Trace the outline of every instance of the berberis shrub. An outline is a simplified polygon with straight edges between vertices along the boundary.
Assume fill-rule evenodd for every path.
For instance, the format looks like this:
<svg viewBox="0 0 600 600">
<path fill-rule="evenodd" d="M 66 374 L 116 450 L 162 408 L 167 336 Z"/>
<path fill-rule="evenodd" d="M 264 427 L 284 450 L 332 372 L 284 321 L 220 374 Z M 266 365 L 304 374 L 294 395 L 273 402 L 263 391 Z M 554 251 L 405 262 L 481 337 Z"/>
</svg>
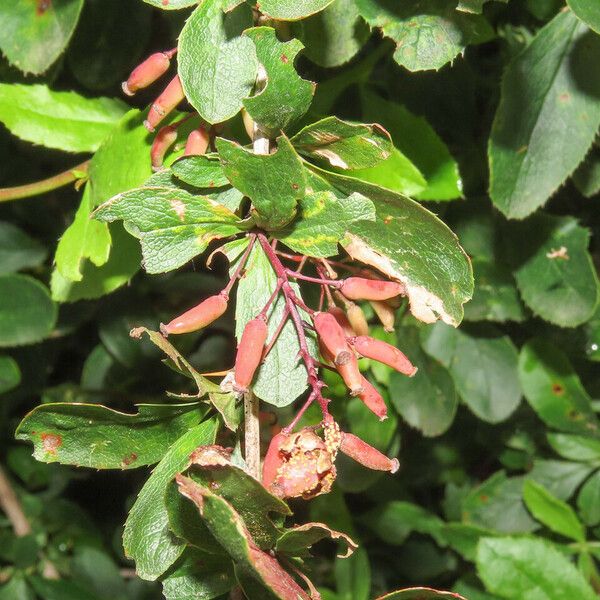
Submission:
<svg viewBox="0 0 600 600">
<path fill-rule="evenodd" d="M 226 599 L 422 600 L 429 599 L 590 600 L 600 594 L 600 400 L 600 331 L 597 231 L 600 226 L 600 2 L 594 0 L 424 0 L 5 0 L 0 3 L 0 139 L 0 308 L 0 385 L 2 424 L 0 492 L 0 600 Z"/>
</svg>

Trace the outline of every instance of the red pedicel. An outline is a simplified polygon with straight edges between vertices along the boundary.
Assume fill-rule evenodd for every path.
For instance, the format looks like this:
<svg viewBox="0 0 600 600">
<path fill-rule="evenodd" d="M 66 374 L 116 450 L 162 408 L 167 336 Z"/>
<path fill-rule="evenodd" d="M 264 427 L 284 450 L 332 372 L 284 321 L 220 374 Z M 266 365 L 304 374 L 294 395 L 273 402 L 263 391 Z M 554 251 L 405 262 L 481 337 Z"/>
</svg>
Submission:
<svg viewBox="0 0 600 600">
<path fill-rule="evenodd" d="M 156 127 L 185 97 L 179 76 L 175 76 L 160 95 L 156 99 L 149 109 L 147 120 L 144 121 L 144 125 L 150 132 L 154 131 Z"/>
<path fill-rule="evenodd" d="M 208 149 L 210 138 L 208 131 L 203 127 L 201 126 L 197 129 L 192 131 L 187 138 L 184 154 L 185 156 L 194 155 L 204 155 Z"/>
<path fill-rule="evenodd" d="M 387 407 L 381 395 L 373 385 L 363 376 L 361 376 L 361 381 L 363 389 L 363 392 L 358 394 L 358 397 L 362 400 L 366 407 L 374 413 L 381 420 L 387 419 Z"/>
<path fill-rule="evenodd" d="M 126 95 L 133 96 L 139 90 L 148 87 L 163 75 L 168 69 L 170 65 L 170 60 L 168 55 L 162 52 L 158 52 L 153 54 L 146 59 L 132 71 L 127 81 L 122 83 L 122 89 Z"/>
<path fill-rule="evenodd" d="M 331 313 L 325 312 L 316 312 L 313 318 L 314 325 L 317 333 L 324 346 L 333 358 L 334 365 L 344 364 L 347 363 L 352 355 L 352 351 L 348 345 L 344 331 L 336 319 Z"/>
<path fill-rule="evenodd" d="M 151 162 L 153 170 L 157 170 L 162 167 L 165 154 L 175 142 L 177 138 L 177 131 L 175 126 L 165 126 L 159 130 L 154 139 L 151 149 Z"/>
<path fill-rule="evenodd" d="M 397 282 L 377 280 L 378 279 L 367 279 L 359 277 L 351 277 L 344 280 L 339 290 L 348 298 L 354 300 L 385 300 L 396 296 L 402 294 L 404 290 L 404 286 Z"/>
<path fill-rule="evenodd" d="M 395 458 L 391 459 L 353 434 L 343 432 L 340 447 L 340 451 L 367 468 L 382 471 L 397 472 L 399 468 L 399 461 Z"/>
<path fill-rule="evenodd" d="M 394 331 L 395 319 L 395 310 L 389 305 L 387 301 L 369 301 L 373 309 L 384 328 L 385 332 L 390 332 Z"/>
<path fill-rule="evenodd" d="M 221 293 L 210 297 L 191 309 L 174 319 L 166 325 L 161 324 L 160 329 L 164 335 L 189 333 L 201 329 L 214 321 L 221 316 L 226 311 L 228 303 L 228 298 L 227 294 Z"/>
<path fill-rule="evenodd" d="M 347 317 L 356 335 L 368 335 L 369 331 L 369 326 L 364 313 L 361 307 L 353 302 L 350 302 L 347 308 Z"/>
<path fill-rule="evenodd" d="M 382 341 L 366 336 L 358 336 L 352 339 L 352 343 L 357 352 L 364 357 L 372 359 L 387 365 L 404 374 L 409 376 L 413 376 L 417 370 L 403 353 L 393 346 Z"/>
<path fill-rule="evenodd" d="M 237 351 L 234 369 L 234 389 L 238 392 L 246 392 L 261 361 L 263 350 L 268 334 L 268 327 L 265 318 L 261 317 L 257 317 L 247 322 L 245 326 Z"/>
</svg>

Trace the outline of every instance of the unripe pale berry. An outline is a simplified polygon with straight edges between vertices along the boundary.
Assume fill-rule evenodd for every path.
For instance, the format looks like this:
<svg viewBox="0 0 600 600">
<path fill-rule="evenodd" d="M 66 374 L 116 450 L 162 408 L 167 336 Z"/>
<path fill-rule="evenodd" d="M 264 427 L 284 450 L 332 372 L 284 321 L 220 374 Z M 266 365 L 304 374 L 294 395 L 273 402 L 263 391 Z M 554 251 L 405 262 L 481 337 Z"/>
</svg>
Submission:
<svg viewBox="0 0 600 600">
<path fill-rule="evenodd" d="M 169 68 L 170 64 L 170 60 L 167 54 L 162 52 L 158 52 L 153 54 L 146 59 L 132 71 L 127 81 L 123 82 L 122 87 L 125 94 L 131 96 L 136 92 L 151 85 L 165 73 Z"/>
<path fill-rule="evenodd" d="M 149 109 L 147 120 L 144 121 L 144 125 L 150 132 L 154 131 L 156 127 L 185 97 L 179 76 L 175 76 L 160 95 L 156 99 Z"/>
<path fill-rule="evenodd" d="M 340 288 L 343 295 L 352 300 L 385 300 L 401 294 L 404 290 L 404 286 L 397 282 L 377 280 L 378 279 L 367 279 L 359 277 L 351 277 L 344 280 Z"/>
<path fill-rule="evenodd" d="M 388 471 L 394 474 L 399 468 L 399 462 L 396 458 L 391 459 L 353 434 L 344 432 L 342 436 L 340 447 L 340 451 L 367 468 L 382 471 Z"/>
<path fill-rule="evenodd" d="M 246 392 L 261 361 L 263 350 L 268 334 L 268 327 L 266 321 L 263 317 L 258 317 L 249 321 L 246 325 L 241 337 L 236 356 L 234 371 L 234 389 L 238 392 Z"/>
<path fill-rule="evenodd" d="M 342 328 L 346 336 L 351 337 L 358 334 L 353 328 L 344 311 L 340 308 L 336 306 L 333 306 L 328 309 L 328 313 L 332 314 L 338 323 Z"/>
<path fill-rule="evenodd" d="M 395 310 L 389 305 L 387 301 L 369 301 L 373 309 L 384 328 L 385 332 L 390 332 L 394 331 L 395 319 Z"/>
<path fill-rule="evenodd" d="M 361 381 L 363 389 L 362 393 L 358 394 L 358 396 L 369 410 L 370 410 L 381 420 L 387 419 L 387 407 L 381 395 L 373 385 L 363 376 L 361 376 Z"/>
<path fill-rule="evenodd" d="M 369 335 L 369 326 L 364 313 L 361 307 L 353 302 L 351 302 L 347 308 L 347 317 L 356 335 Z"/>
<path fill-rule="evenodd" d="M 189 333 L 201 329 L 211 323 L 224 314 L 227 308 L 228 300 L 228 295 L 221 293 L 210 297 L 165 325 L 161 324 L 161 330 L 164 335 Z"/>
<path fill-rule="evenodd" d="M 188 156 L 191 155 L 201 155 L 205 154 L 209 146 L 210 138 L 208 131 L 202 126 L 197 129 L 192 131 L 188 136 L 185 148 L 184 155 Z"/>
<path fill-rule="evenodd" d="M 353 346 L 360 355 L 377 361 L 387 365 L 393 368 L 399 372 L 409 376 L 413 376 L 417 370 L 403 353 L 393 346 L 382 341 L 366 336 L 358 336 L 352 340 Z"/>
<path fill-rule="evenodd" d="M 175 142 L 177 138 L 177 131 L 175 126 L 165 126 L 160 129 L 154 138 L 151 150 L 151 162 L 153 170 L 158 170 L 162 166 L 165 154 Z"/>
<path fill-rule="evenodd" d="M 333 361 L 336 366 L 349 362 L 352 352 L 346 340 L 346 335 L 336 319 L 331 313 L 325 312 L 317 312 L 313 318 L 314 325 L 317 333 L 324 346 L 333 358 Z"/>
</svg>

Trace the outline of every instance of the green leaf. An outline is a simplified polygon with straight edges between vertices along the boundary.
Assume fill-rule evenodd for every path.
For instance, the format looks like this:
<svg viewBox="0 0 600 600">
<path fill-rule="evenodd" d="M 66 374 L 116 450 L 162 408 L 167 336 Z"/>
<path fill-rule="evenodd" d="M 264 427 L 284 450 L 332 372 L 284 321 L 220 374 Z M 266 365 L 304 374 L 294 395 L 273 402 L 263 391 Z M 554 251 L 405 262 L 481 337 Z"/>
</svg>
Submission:
<svg viewBox="0 0 600 600">
<path fill-rule="evenodd" d="M 92 194 L 90 185 L 86 185 L 80 205 L 76 213 L 74 221 L 67 229 L 58 244 L 55 256 L 56 269 L 65 278 L 71 281 L 81 281 L 83 277 L 82 272 L 82 265 L 87 258 L 95 265 L 99 267 L 105 264 L 109 259 L 111 247 L 111 237 L 107 224 L 90 218 L 93 207 L 91 203 Z"/>
<path fill-rule="evenodd" d="M 253 384 L 253 391 L 262 400 L 270 404 L 281 407 L 289 405 L 307 389 L 307 373 L 304 364 L 298 357 L 300 348 L 296 331 L 292 322 L 289 318 L 271 350 L 259 368 Z M 244 277 L 239 281 L 236 299 L 236 338 L 240 340 L 245 324 L 251 319 L 256 317 L 269 299 L 277 284 L 277 278 L 263 250 L 258 245 L 253 248 L 246 265 Z M 269 335 L 268 340 L 272 338 L 284 314 L 285 302 L 281 293 L 268 314 Z M 310 353 L 316 356 L 316 346 L 313 337 L 309 335 L 308 340 Z M 298 285 L 292 284 L 294 291 L 300 295 Z M 308 319 L 308 315 L 300 311 L 304 319 Z"/>
<path fill-rule="evenodd" d="M 221 597 L 231 589 L 235 583 L 232 562 L 224 560 L 222 556 L 217 556 L 195 550 L 187 549 L 167 576 L 162 579 L 163 593 L 166 600 L 208 600 Z"/>
<path fill-rule="evenodd" d="M 583 527 L 577 516 L 571 507 L 551 494 L 541 485 L 532 480 L 528 480 L 524 482 L 523 491 L 523 496 L 525 504 L 534 517 L 552 531 L 576 541 L 585 542 L 585 532 Z"/>
<path fill-rule="evenodd" d="M 296 526 L 285 530 L 283 534 L 278 538 L 275 549 L 276 553 L 283 553 L 293 556 L 311 556 L 309 549 L 316 543 L 324 539 L 334 541 L 341 541 L 345 548 L 345 552 L 337 555 L 342 558 L 346 558 L 351 555 L 357 546 L 350 537 L 343 533 L 331 529 L 324 524 L 315 522 Z"/>
<path fill-rule="evenodd" d="M 522 501 L 523 477 L 507 477 L 504 471 L 498 471 L 471 491 L 464 499 L 462 503 L 462 522 L 506 534 L 531 532 L 540 526 L 531 518 Z"/>
<path fill-rule="evenodd" d="M 122 101 L 104 97 L 89 99 L 74 92 L 56 92 L 41 84 L 28 85 L 0 83 L 0 120 L 13 134 L 26 141 L 69 152 L 92 152 L 96 150 L 128 109 Z"/>
<path fill-rule="evenodd" d="M 168 484 L 174 476 L 188 465 L 190 455 L 197 447 L 214 443 L 217 427 L 214 419 L 191 428 L 170 447 L 141 490 L 127 518 L 123 539 L 126 555 L 134 559 L 136 563 L 136 572 L 143 579 L 154 580 L 161 575 L 174 563 L 184 550 L 184 544 L 172 536 L 168 526 L 168 516 L 165 504 L 165 492 Z"/>
<path fill-rule="evenodd" d="M 137 0 L 88 0 L 84 6 L 78 26 L 68 50 L 67 61 L 70 69 L 78 81 L 90 90 L 102 90 L 113 86 L 126 78 L 139 59 L 147 44 L 151 28 L 152 10 Z"/>
<path fill-rule="evenodd" d="M 442 323 L 438 323 L 421 331 L 423 349 L 449 369 L 461 398 L 478 417 L 487 422 L 496 423 L 506 420 L 514 411 L 520 403 L 521 395 L 517 369 L 518 357 L 517 350 L 508 336 L 504 336 L 492 326 L 483 326 L 476 328 L 468 328 L 454 329 Z"/>
<path fill-rule="evenodd" d="M 567 598 L 576 598 L 580 600 L 591 600 L 597 597 L 583 576 L 563 553 L 543 539 L 510 538 L 483 538 L 479 543 L 477 555 L 477 572 L 489 591 L 511 600 L 520 600 L 534 597 L 538 600 L 563 600 Z"/>
<path fill-rule="evenodd" d="M 586 158 L 579 166 L 573 175 L 573 180 L 577 188 L 585 197 L 590 198 L 594 196 L 600 192 L 600 147 L 594 146 Z"/>
<path fill-rule="evenodd" d="M 207 188 L 220 187 L 228 185 L 229 181 L 225 175 L 221 164 L 216 156 L 199 155 L 183 156 L 174 162 L 171 168 L 173 175 L 178 179 L 190 185 L 200 188 Z M 145 185 L 152 185 L 150 181 Z"/>
<path fill-rule="evenodd" d="M 6 393 L 18 386 L 21 380 L 21 373 L 18 364 L 12 357 L 5 355 L 0 355 L 0 394 Z"/>
<path fill-rule="evenodd" d="M 374 124 L 369 125 L 346 122 L 332 116 L 306 126 L 291 138 L 292 143 L 298 152 L 304 156 L 320 162 L 328 163 L 332 166 L 343 169 L 361 169 L 375 166 L 389 157 L 393 148 L 389 134 L 380 125 Z"/>
<path fill-rule="evenodd" d="M 57 318 L 57 307 L 52 301 L 46 287 L 38 281 L 28 276 L 12 274 L 0 276 L 0 288 L 2 292 L 0 296 L 0 347 L 25 345 L 40 341 L 48 336 L 53 329 Z"/>
<path fill-rule="evenodd" d="M 563 11 L 539 31 L 533 40 L 507 67 L 502 82 L 501 97 L 491 134 L 489 146 L 490 178 L 490 194 L 495 205 L 509 218 L 523 218 L 542 205 L 573 172 L 586 155 L 600 126 L 600 104 L 597 100 L 600 90 L 600 76 L 595 66 L 600 58 L 600 39 L 590 34 L 588 29 L 569 11 Z"/>
<path fill-rule="evenodd" d="M 577 504 L 581 518 L 589 526 L 596 526 L 600 521 L 600 471 L 596 471 L 584 484 L 581 488 L 577 498 Z"/>
<path fill-rule="evenodd" d="M 525 320 L 527 314 L 519 296 L 514 278 L 510 270 L 497 260 L 480 259 L 476 258 L 472 260 L 475 279 L 475 288 L 472 300 L 465 307 L 465 320 L 472 321 L 492 321 L 501 322 L 512 321 L 521 322 Z"/>
<path fill-rule="evenodd" d="M 539 214 L 523 223 L 510 228 L 509 233 L 512 240 L 510 252 L 514 255 L 515 268 L 514 272 L 518 287 L 525 302 L 532 311 L 546 320 L 564 327 L 573 327 L 587 321 L 593 314 L 600 296 L 600 286 L 588 249 L 590 232 L 577 224 L 573 217 L 557 217 L 543 214 Z"/>
<path fill-rule="evenodd" d="M 382 98 L 378 95 L 363 88 L 360 95 L 363 118 L 379 122 L 391 135 L 395 148 L 404 155 L 414 164 L 426 181 L 426 188 L 414 194 L 419 200 L 451 200 L 462 196 L 462 182 L 457 164 L 444 143 L 426 120 L 413 114 L 400 104 Z M 403 192 L 387 185 L 391 190 Z M 390 163 L 391 157 L 383 165 Z"/>
<path fill-rule="evenodd" d="M 244 34 L 254 42 L 258 61 L 266 71 L 266 83 L 264 88 L 251 97 L 243 100 L 243 104 L 247 112 L 262 129 L 271 134 L 275 134 L 292 124 L 306 113 L 311 103 L 315 88 L 315 84 L 301 78 L 294 67 L 295 58 L 303 48 L 303 44 L 295 39 L 284 43 L 279 42 L 273 28 L 269 27 L 257 27 L 246 30 Z"/>
<path fill-rule="evenodd" d="M 0 49 L 9 62 L 25 73 L 41 74 L 53 64 L 66 48 L 76 26 L 83 4 L 83 0 L 52 0 L 52 2 L 40 4 L 26 0 L 16 0 L 9 3 L 3 2 L 0 8 L 0 20 L 2 24 L 0 31 Z"/>
<path fill-rule="evenodd" d="M 568 5 L 576 16 L 597 33 L 600 33 L 600 5 L 593 0 L 567 0 Z"/>
<path fill-rule="evenodd" d="M 470 13 L 481 14 L 483 10 L 483 5 L 489 0 L 459 0 L 457 10 Z M 507 3 L 509 0 L 496 0 L 503 3 Z"/>
<path fill-rule="evenodd" d="M 300 201 L 300 213 L 297 219 L 289 226 L 277 233 L 276 237 L 293 250 L 305 255 L 317 257 L 326 257 L 338 254 L 338 243 L 344 236 L 353 222 L 361 220 L 375 220 L 375 210 L 372 202 L 359 194 L 353 194 L 347 197 L 337 198 L 332 192 L 316 192 L 305 196 Z"/>
<path fill-rule="evenodd" d="M 262 0 L 260 4 L 261 12 L 277 20 L 293 21 L 305 18 L 319 12 L 331 4 L 332 0 Z"/>
<path fill-rule="evenodd" d="M 458 404 L 458 396 L 454 382 L 448 370 L 436 360 L 432 359 L 420 349 L 418 329 L 414 327 L 402 327 L 398 334 L 398 340 L 402 340 L 406 348 L 410 348 L 410 361 L 419 369 L 413 377 L 409 378 L 393 371 L 390 376 L 389 387 L 390 398 L 392 403 L 401 416 L 412 426 L 420 430 L 424 436 L 438 436 L 445 432 L 453 422 Z"/>
<path fill-rule="evenodd" d="M 371 265 L 392 279 L 401 281 L 405 286 L 412 314 L 418 319 L 427 322 L 434 322 L 438 317 L 450 324 L 459 325 L 463 314 L 462 304 L 471 297 L 473 286 L 472 272 L 468 258 L 460 247 L 454 234 L 435 216 L 417 203 L 403 196 L 373 185 L 350 178 L 322 171 L 317 172 L 337 188 L 348 195 L 357 192 L 370 199 L 376 205 L 377 221 L 359 221 L 352 224 L 348 234 L 340 242 L 348 254 L 358 261 Z"/>
<path fill-rule="evenodd" d="M 292 31 L 306 47 L 304 54 L 317 65 L 328 68 L 340 66 L 349 61 L 357 54 L 369 37 L 369 29 L 360 16 L 354 0 L 334 0 L 325 9 L 315 15 L 293 23 Z"/>
<path fill-rule="evenodd" d="M 453 592 L 447 592 L 436 590 L 431 588 L 417 587 L 412 588 L 408 588 L 389 593 L 379 597 L 375 600 L 466 600 L 466 596 L 465 598 Z M 475 599 L 470 597 L 470 600 L 477 600 Z"/>
<path fill-rule="evenodd" d="M 565 354 L 547 341 L 540 339 L 534 339 L 523 346 L 519 359 L 519 376 L 525 397 L 537 414 L 548 426 L 567 432 L 583 434 L 597 434 L 599 425 L 598 420 L 592 409 L 591 400 Z"/>
<path fill-rule="evenodd" d="M 568 500 L 585 479 L 591 474 L 594 468 L 588 464 L 584 463 L 555 460 L 545 460 L 536 458 L 533 462 L 533 467 L 528 473 L 527 478 L 533 480 L 542 485 L 553 495 L 561 500 Z"/>
<path fill-rule="evenodd" d="M 219 123 L 236 115 L 242 107 L 242 100 L 248 96 L 255 82 L 258 66 L 255 47 L 250 38 L 241 35 L 244 30 L 253 25 L 251 7 L 246 2 L 226 14 L 221 9 L 224 0 L 204 0 L 188 19 L 179 36 L 178 71 L 185 94 L 189 101 L 204 119 L 210 123 Z"/>
<path fill-rule="evenodd" d="M 0 221 L 0 275 L 2 275 L 39 266 L 46 258 L 47 252 L 44 246 L 39 242 L 14 225 L 8 222 Z"/>
<path fill-rule="evenodd" d="M 547 438 L 550 445 L 561 457 L 571 460 L 596 463 L 600 463 L 600 440 L 583 436 L 557 433 L 548 433 Z"/>
<path fill-rule="evenodd" d="M 349 558 L 336 558 L 334 568 L 338 600 L 368 600 L 370 596 L 371 582 L 371 569 L 367 552 L 363 547 L 359 547 Z"/>
<path fill-rule="evenodd" d="M 38 597 L 44 598 L 44 600 L 90 600 L 90 595 L 89 591 L 73 580 L 66 579 L 56 580 L 44 578 L 36 575 L 28 576 L 28 581 L 34 589 Z"/>
<path fill-rule="evenodd" d="M 287 138 L 282 135 L 277 140 L 277 152 L 266 155 L 256 154 L 235 143 L 219 137 L 216 143 L 225 174 L 233 186 L 249 197 L 252 201 L 258 224 L 267 229 L 278 229 L 290 222 L 295 215 L 297 202 L 305 195 L 304 169 L 300 158 Z"/>
<path fill-rule="evenodd" d="M 110 222 L 122 219 L 127 230 L 140 239 L 145 270 L 149 273 L 161 273 L 176 269 L 203 252 L 211 241 L 236 234 L 240 231 L 237 216 L 228 209 L 206 196 L 195 196 L 183 190 L 176 190 L 172 188 L 142 187 L 119 194 L 100 206 L 94 214 L 97 219 Z"/>
<path fill-rule="evenodd" d="M 455 12 L 455 4 L 442 0 L 419 0 L 409 3 L 399 3 L 394 0 L 356 0 L 361 16 L 372 26 L 381 28 L 384 35 L 393 39 L 396 44 L 394 58 L 397 63 L 411 71 L 417 71 L 433 69 L 438 70 L 462 52 L 468 44 L 475 44 L 487 41 L 493 36 L 493 31 L 487 21 L 481 16 Z"/>
<path fill-rule="evenodd" d="M 197 402 L 179 405 L 140 405 L 138 414 L 126 414 L 98 404 L 53 403 L 39 405 L 22 420 L 16 432 L 17 439 L 33 442 L 35 459 L 44 462 L 54 462 L 98 469 L 130 469 L 159 462 L 166 448 L 175 442 L 188 430 L 200 421 L 205 411 Z"/>
<path fill-rule="evenodd" d="M 452 522 L 444 525 L 442 529 L 442 535 L 448 546 L 457 552 L 464 558 L 470 562 L 475 562 L 477 545 L 480 538 L 485 537 L 493 536 L 494 532 L 489 529 L 466 523 Z M 470 600 L 474 600 L 469 596 Z"/>
<path fill-rule="evenodd" d="M 163 10 L 177 10 L 193 6 L 197 4 L 197 0 L 144 0 L 146 3 Z"/>
</svg>

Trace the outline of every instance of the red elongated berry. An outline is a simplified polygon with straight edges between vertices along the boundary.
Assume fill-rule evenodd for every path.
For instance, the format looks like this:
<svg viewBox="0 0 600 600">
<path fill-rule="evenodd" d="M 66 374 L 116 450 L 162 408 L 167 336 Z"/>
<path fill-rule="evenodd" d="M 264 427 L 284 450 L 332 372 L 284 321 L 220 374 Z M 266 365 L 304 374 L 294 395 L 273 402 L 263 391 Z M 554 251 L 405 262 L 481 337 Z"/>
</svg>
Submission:
<svg viewBox="0 0 600 600">
<path fill-rule="evenodd" d="M 340 448 L 340 451 L 367 468 L 382 471 L 388 471 L 394 474 L 399 468 L 399 461 L 395 458 L 391 459 L 353 434 L 345 432 L 343 432 Z"/>
<path fill-rule="evenodd" d="M 401 294 L 404 290 L 404 286 L 397 282 L 377 280 L 378 279 L 369 279 L 358 277 L 349 277 L 343 281 L 340 291 L 348 298 L 352 300 L 385 300 Z"/>
<path fill-rule="evenodd" d="M 264 458 L 263 465 L 262 483 L 267 488 L 271 487 L 277 476 L 278 472 L 284 461 L 283 455 L 281 452 L 281 446 L 285 440 L 289 437 L 289 434 L 281 432 L 272 438 Z"/>
<path fill-rule="evenodd" d="M 363 392 L 358 394 L 358 396 L 369 410 L 370 410 L 381 420 L 387 419 L 387 407 L 381 395 L 373 385 L 363 376 L 361 376 L 361 381 L 363 389 Z"/>
<path fill-rule="evenodd" d="M 234 369 L 234 389 L 238 392 L 246 392 L 261 361 L 263 350 L 268 334 L 268 327 L 266 321 L 263 317 L 257 317 L 247 322 L 245 326 L 237 351 Z"/>
<path fill-rule="evenodd" d="M 314 325 L 317 333 L 324 346 L 333 358 L 333 361 L 336 366 L 349 362 L 352 352 L 346 340 L 346 335 L 336 319 L 331 313 L 325 312 L 317 312 L 313 318 Z"/>
<path fill-rule="evenodd" d="M 387 365 L 404 374 L 409 376 L 413 376 L 417 370 L 403 353 L 395 347 L 380 340 L 377 340 L 367 336 L 358 336 L 352 340 L 354 347 L 359 354 Z"/>
<path fill-rule="evenodd" d="M 138 90 L 148 87 L 161 77 L 168 69 L 170 65 L 170 58 L 166 53 L 158 52 L 153 54 L 146 59 L 132 71 L 127 81 L 123 82 L 122 87 L 125 94 L 131 96 L 135 94 Z"/>
<path fill-rule="evenodd" d="M 351 337 L 358 334 L 353 328 L 344 311 L 340 308 L 336 306 L 333 306 L 328 309 L 328 313 L 332 314 L 338 323 L 342 328 L 346 336 Z"/>
<path fill-rule="evenodd" d="M 358 366 L 358 361 L 354 353 L 350 353 L 348 360 L 342 364 L 335 365 L 336 369 L 342 378 L 345 384 L 349 389 L 352 396 L 359 396 L 364 392 L 363 379 Z"/>
<path fill-rule="evenodd" d="M 161 330 L 164 335 L 189 333 L 201 329 L 211 323 L 224 314 L 227 308 L 228 302 L 228 298 L 227 294 L 221 293 L 210 297 L 194 307 L 174 319 L 166 325 L 161 324 Z"/>
<path fill-rule="evenodd" d="M 188 136 L 185 148 L 184 155 L 188 156 L 191 155 L 201 155 L 205 154 L 208 148 L 210 140 L 209 132 L 202 126 L 197 129 L 192 131 Z"/>
<path fill-rule="evenodd" d="M 153 170 L 157 170 L 162 166 L 165 154 L 175 142 L 177 138 L 177 131 L 175 126 L 165 126 L 160 129 L 154 138 L 151 150 L 151 161 Z"/>
<path fill-rule="evenodd" d="M 387 301 L 369 301 L 373 309 L 384 328 L 385 332 L 390 332 L 394 331 L 395 319 L 395 312 L 393 308 L 389 305 Z"/>
<path fill-rule="evenodd" d="M 158 124 L 183 100 L 185 96 L 180 81 L 179 76 L 175 76 L 151 106 L 148 115 L 147 120 L 144 121 L 144 125 L 149 131 L 153 132 Z"/>
<path fill-rule="evenodd" d="M 353 302 L 351 302 L 347 308 L 347 317 L 356 335 L 369 335 L 369 326 L 367 320 L 361 307 Z"/>
</svg>

